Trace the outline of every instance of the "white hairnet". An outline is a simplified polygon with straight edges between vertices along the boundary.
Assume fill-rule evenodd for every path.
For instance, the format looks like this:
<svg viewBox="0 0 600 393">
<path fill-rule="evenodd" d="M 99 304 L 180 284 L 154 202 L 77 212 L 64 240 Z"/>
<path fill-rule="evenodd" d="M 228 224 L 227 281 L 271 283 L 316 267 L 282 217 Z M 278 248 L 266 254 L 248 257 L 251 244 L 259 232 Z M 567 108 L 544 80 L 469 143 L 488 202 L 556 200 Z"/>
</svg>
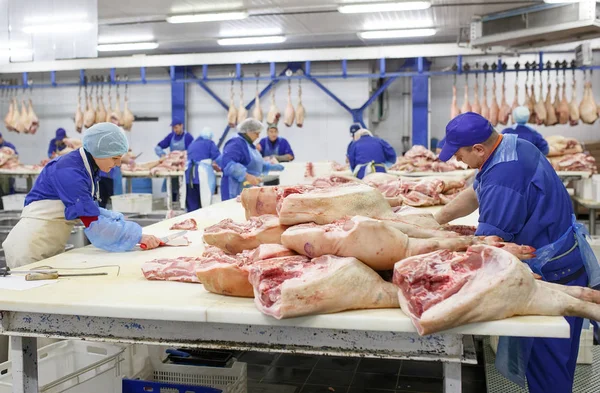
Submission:
<svg viewBox="0 0 600 393">
<path fill-rule="evenodd" d="M 354 133 L 354 139 L 355 141 L 359 139 L 364 135 L 373 136 L 372 132 L 366 129 L 360 129 Z"/>
<path fill-rule="evenodd" d="M 200 133 L 199 135 L 201 138 L 211 140 L 213 137 L 213 133 L 210 127 L 204 127 Z"/>
<path fill-rule="evenodd" d="M 512 113 L 514 122 L 518 124 L 526 124 L 528 121 L 530 117 L 530 112 L 528 108 L 524 106 L 520 106 L 516 108 L 515 108 Z"/>
<path fill-rule="evenodd" d="M 237 130 L 238 128 L 238 132 L 242 133 L 255 132 L 259 132 L 259 133 L 264 129 L 264 125 L 259 121 L 255 119 L 249 118 L 248 118 L 238 125 Z"/>
<path fill-rule="evenodd" d="M 117 125 L 107 122 L 98 123 L 86 130 L 86 131 L 83 137 L 83 148 L 96 158 L 107 158 L 121 156 L 127 153 L 129 148 L 129 144 L 125 134 Z"/>
</svg>

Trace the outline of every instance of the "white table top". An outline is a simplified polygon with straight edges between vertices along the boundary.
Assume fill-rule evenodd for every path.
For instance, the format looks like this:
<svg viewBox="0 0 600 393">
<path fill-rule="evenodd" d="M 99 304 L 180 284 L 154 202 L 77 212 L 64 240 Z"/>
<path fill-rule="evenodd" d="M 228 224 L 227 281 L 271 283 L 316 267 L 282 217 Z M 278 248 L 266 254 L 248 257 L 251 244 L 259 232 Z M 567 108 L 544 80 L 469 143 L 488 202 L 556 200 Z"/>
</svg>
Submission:
<svg viewBox="0 0 600 393">
<path fill-rule="evenodd" d="M 185 175 L 185 171 L 172 171 L 158 172 L 154 174 L 151 174 L 149 169 L 144 171 L 137 171 L 133 172 L 129 171 L 122 171 L 122 177 L 141 178 L 146 178 L 175 177 L 180 177 Z"/>
<path fill-rule="evenodd" d="M 0 167 L 0 175 L 11 175 L 15 176 L 22 175 L 38 175 L 40 174 L 42 169 L 36 169 L 29 167 L 19 167 L 15 169 L 1 169 Z"/>
<path fill-rule="evenodd" d="M 32 265 L 24 266 L 22 270 L 44 265 L 61 268 L 117 265 L 121 267 L 120 275 L 116 277 L 116 268 L 99 268 L 98 271 L 110 272 L 109 276 L 64 278 L 43 287 L 21 291 L 0 290 L 0 309 L 12 311 L 105 317 L 197 322 L 238 323 L 262 325 L 405 332 L 416 332 L 411 321 L 400 309 L 362 310 L 297 318 L 278 321 L 259 312 L 251 299 L 227 297 L 209 293 L 199 284 L 152 281 L 144 279 L 140 267 L 143 262 L 157 258 L 169 258 L 200 255 L 204 248 L 202 241 L 202 230 L 187 233 L 192 243 L 189 247 L 175 248 L 166 247 L 149 251 L 134 251 L 126 253 L 108 253 L 90 246 L 74 250 Z M 457 328 L 452 331 L 461 334 L 541 336 L 550 337 L 568 337 L 569 329 L 565 319 L 556 317 L 518 317 L 499 321 L 473 324 Z M 174 222 L 193 217 L 198 221 L 199 227 L 204 228 L 228 217 L 238 221 L 244 221 L 244 211 L 234 199 L 144 228 L 144 232 L 161 236 L 170 233 L 168 229 Z M 476 216 L 472 215 L 456 223 L 472 223 Z M 435 211 L 436 207 L 426 209 Z"/>
</svg>

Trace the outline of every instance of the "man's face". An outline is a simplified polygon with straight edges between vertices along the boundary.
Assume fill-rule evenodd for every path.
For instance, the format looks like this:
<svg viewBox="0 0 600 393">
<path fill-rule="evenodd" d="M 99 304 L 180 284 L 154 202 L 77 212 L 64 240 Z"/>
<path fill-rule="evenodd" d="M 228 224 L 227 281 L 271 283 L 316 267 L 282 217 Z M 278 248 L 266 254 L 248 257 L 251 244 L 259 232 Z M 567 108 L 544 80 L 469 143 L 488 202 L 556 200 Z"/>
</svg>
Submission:
<svg viewBox="0 0 600 393">
<path fill-rule="evenodd" d="M 278 129 L 274 128 L 269 128 L 267 132 L 268 133 L 268 137 L 271 142 L 274 142 L 278 137 Z"/>
<path fill-rule="evenodd" d="M 463 147 L 458 150 L 455 155 L 456 159 L 466 164 L 473 169 L 477 169 L 481 167 L 485 161 L 485 150 L 484 146 L 480 144 L 477 144 L 471 147 Z"/>
<path fill-rule="evenodd" d="M 177 135 L 181 135 L 183 132 L 183 125 L 181 124 L 177 124 L 173 126 L 173 130 Z"/>
</svg>

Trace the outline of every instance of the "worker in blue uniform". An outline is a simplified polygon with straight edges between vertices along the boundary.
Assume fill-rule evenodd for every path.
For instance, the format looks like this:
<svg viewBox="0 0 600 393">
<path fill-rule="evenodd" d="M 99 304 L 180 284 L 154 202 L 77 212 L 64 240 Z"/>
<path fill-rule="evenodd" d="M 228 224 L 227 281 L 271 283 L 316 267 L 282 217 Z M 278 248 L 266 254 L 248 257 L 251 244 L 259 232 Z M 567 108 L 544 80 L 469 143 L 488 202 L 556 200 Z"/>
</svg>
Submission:
<svg viewBox="0 0 600 393">
<path fill-rule="evenodd" d="M 14 185 L 16 180 L 12 177 L 4 178 L 0 179 L 0 191 L 1 195 L 14 194 L 15 192 Z M 18 153 L 15 146 L 11 143 L 6 141 L 0 132 L 0 148 L 7 147 L 13 150 L 17 155 Z"/>
<path fill-rule="evenodd" d="M 545 281 L 574 286 L 590 286 L 600 288 L 600 267 L 586 239 L 586 228 L 576 222 L 568 192 L 552 167 L 542 153 L 531 143 L 511 134 L 499 135 L 487 120 L 480 115 L 470 112 L 455 117 L 446 127 L 446 142 L 439 157 L 443 162 L 454 156 L 472 168 L 480 168 L 472 187 L 467 188 L 434 216 L 441 225 L 467 215 L 479 208 L 479 222 L 476 235 L 483 236 L 497 235 L 508 242 L 533 246 L 537 249 L 535 258 L 525 261 L 535 274 L 539 274 Z M 571 393 L 583 320 L 575 317 L 565 317 L 570 326 L 570 339 L 501 337 L 496 365 L 501 374 L 524 387 L 526 378 L 531 393 L 551 392 L 556 393 Z"/>
<path fill-rule="evenodd" d="M 216 178 L 213 165 L 214 161 L 220 156 L 219 150 L 213 140 L 213 133 L 210 128 L 205 127 L 200 134 L 190 145 L 187 150 L 187 161 L 185 173 L 186 185 L 186 208 L 188 212 L 196 210 L 202 207 L 209 206 L 216 189 Z"/>
<path fill-rule="evenodd" d="M 294 153 L 289 143 L 285 138 L 279 137 L 279 133 L 277 124 L 268 124 L 267 129 L 267 137 L 261 139 L 259 143 L 256 147 L 261 154 L 263 158 L 268 157 L 273 157 L 279 162 L 289 162 L 294 160 Z M 274 186 L 279 185 L 279 179 L 274 179 L 273 181 L 263 183 L 267 186 Z"/>
<path fill-rule="evenodd" d="M 223 169 L 223 176 L 221 184 L 221 195 L 223 201 L 237 197 L 241 192 L 243 188 L 257 186 L 262 182 L 261 175 L 266 174 L 270 171 L 281 171 L 285 168 L 280 164 L 273 164 L 265 162 L 259 151 L 255 147 L 254 143 L 259 137 L 264 127 L 262 123 L 252 118 L 245 120 L 238 125 L 238 135 L 232 138 L 225 144 L 222 156 L 217 160 L 217 164 Z"/>
<path fill-rule="evenodd" d="M 541 134 L 532 128 L 526 125 L 530 116 L 530 112 L 528 108 L 524 106 L 519 106 L 513 110 L 513 119 L 515 123 L 512 127 L 507 128 L 502 131 L 502 135 L 511 134 L 515 134 L 521 139 L 527 140 L 538 148 L 542 154 L 546 156 L 549 152 L 549 146 L 547 142 Z"/>
<path fill-rule="evenodd" d="M 371 132 L 365 129 L 360 129 L 354 133 L 353 141 L 348 147 L 347 157 L 354 175 L 360 179 L 371 173 L 380 172 L 386 172 L 386 168 L 394 164 L 396 160 L 396 153 L 392 146 L 384 140 L 373 136 Z"/>
<path fill-rule="evenodd" d="M 185 131 L 184 127 L 184 123 L 182 119 L 175 116 L 171 124 L 172 130 L 163 140 L 159 142 L 155 148 L 155 153 L 161 158 L 167 155 L 165 149 L 169 148 L 170 152 L 177 151 L 185 151 L 194 140 L 193 136 Z M 172 185 L 172 200 L 176 202 L 179 192 L 179 180 L 176 176 L 171 179 Z M 162 192 L 166 192 L 166 180 L 164 180 L 162 188 Z"/>
<path fill-rule="evenodd" d="M 444 136 L 438 143 L 436 147 L 436 154 L 440 154 L 442 149 L 445 144 L 446 139 Z"/>
<path fill-rule="evenodd" d="M 63 140 L 66 138 L 66 131 L 62 128 L 58 128 L 55 134 L 55 138 L 51 139 L 48 149 L 48 158 L 54 158 L 57 154 L 59 152 L 63 150 L 67 147 Z"/>
<path fill-rule="evenodd" d="M 106 251 L 121 252 L 131 250 L 139 243 L 146 245 L 148 249 L 160 246 L 160 239 L 150 235 L 142 235 L 142 229 L 137 223 L 126 221 L 121 213 L 110 211 L 98 207 L 98 171 L 110 172 L 111 168 L 121 165 L 121 158 L 128 150 L 128 142 L 124 132 L 112 123 L 98 123 L 86 130 L 81 148 L 51 161 L 45 166 L 25 200 L 25 205 L 20 219 L 1 246 L 5 251 L 7 265 L 12 268 L 42 260 L 63 252 L 75 222 L 81 220 L 86 227 L 84 232 L 93 245 Z"/>
<path fill-rule="evenodd" d="M 6 147 L 10 148 L 18 154 L 18 153 L 15 146 L 11 143 L 7 141 L 4 139 L 2 134 L 0 132 L 0 148 L 5 147 Z"/>
</svg>

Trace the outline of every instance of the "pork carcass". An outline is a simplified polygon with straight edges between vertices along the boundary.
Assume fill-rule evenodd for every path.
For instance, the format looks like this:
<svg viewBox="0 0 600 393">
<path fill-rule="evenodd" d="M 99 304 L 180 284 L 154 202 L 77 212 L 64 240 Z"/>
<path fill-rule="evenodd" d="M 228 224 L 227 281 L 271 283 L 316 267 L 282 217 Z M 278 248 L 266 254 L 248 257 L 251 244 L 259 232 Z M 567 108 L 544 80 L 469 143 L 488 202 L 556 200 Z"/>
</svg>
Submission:
<svg viewBox="0 0 600 393">
<path fill-rule="evenodd" d="M 555 97 L 553 103 L 554 110 L 557 120 L 557 122 L 558 124 L 559 116 L 558 110 L 559 108 L 561 98 L 560 93 L 560 89 L 561 85 L 558 82 L 558 78 L 557 81 L 557 87 L 555 91 Z"/>
<path fill-rule="evenodd" d="M 257 86 L 255 100 L 253 112 L 252 117 L 253 115 L 253 118 L 261 122 L 263 121 L 263 114 L 260 102 L 260 98 L 258 88 L 258 80 L 257 82 Z"/>
<path fill-rule="evenodd" d="M 26 101 L 24 99 L 22 102 L 22 109 L 21 116 L 22 114 L 21 120 L 23 123 L 22 127 L 23 127 L 25 134 L 29 134 L 31 129 L 32 123 L 32 118 L 31 118 L 29 109 Z"/>
<path fill-rule="evenodd" d="M 230 219 L 223 220 L 217 224 L 207 227 L 204 231 L 204 240 L 207 244 L 215 246 L 229 253 L 234 254 L 239 253 L 245 250 L 255 249 L 261 244 L 281 244 L 281 235 L 288 227 L 281 225 L 277 216 L 273 215 L 264 215 L 257 217 L 252 217 L 246 222 L 239 224 Z"/>
<path fill-rule="evenodd" d="M 481 114 L 482 108 L 479 99 L 479 86 L 477 80 L 476 81 L 474 87 L 474 101 L 471 109 L 473 113 Z"/>
<path fill-rule="evenodd" d="M 555 109 L 552 103 L 551 84 L 549 83 L 548 82 L 546 99 L 545 101 L 546 119 L 544 124 L 547 126 L 551 126 L 556 124 L 558 121 Z"/>
<path fill-rule="evenodd" d="M 196 220 L 192 218 L 191 219 L 187 219 L 183 221 L 174 224 L 168 229 L 173 230 L 188 230 L 195 231 L 198 229 Z"/>
<path fill-rule="evenodd" d="M 36 133 L 38 128 L 39 128 L 39 119 L 33 108 L 32 102 L 29 98 L 28 113 L 29 134 L 34 134 Z"/>
<path fill-rule="evenodd" d="M 119 126 L 123 124 L 122 119 L 122 113 L 120 109 L 120 96 L 118 92 L 117 92 L 116 96 L 116 100 L 114 108 L 111 109 L 110 117 L 109 121 Z"/>
<path fill-rule="evenodd" d="M 14 106 L 12 100 L 9 103 L 9 108 L 7 114 L 5 115 L 4 122 L 6 128 L 10 131 L 14 131 L 14 129 L 11 124 L 11 122 L 14 112 Z"/>
<path fill-rule="evenodd" d="M 123 129 L 127 131 L 131 131 L 134 119 L 135 118 L 133 113 L 132 113 L 128 107 L 128 98 L 129 97 L 125 96 L 124 101 L 124 106 L 122 120 Z"/>
<path fill-rule="evenodd" d="M 311 162 L 307 162 L 305 166 L 305 169 L 304 178 L 314 178 L 315 176 L 314 168 L 314 164 Z"/>
<path fill-rule="evenodd" d="M 579 108 L 580 117 L 581 121 L 587 124 L 592 124 L 598 119 L 598 115 L 597 111 L 598 109 L 593 96 L 591 82 L 586 82 L 585 85 L 583 98 Z"/>
<path fill-rule="evenodd" d="M 86 128 L 89 128 L 94 125 L 96 118 L 96 113 L 93 107 L 92 101 L 91 99 L 91 95 L 87 97 L 86 98 L 86 109 L 84 113 L 83 119 L 83 123 Z"/>
<path fill-rule="evenodd" d="M 577 105 L 576 98 L 576 84 L 575 80 L 573 80 L 572 89 L 572 93 L 571 100 L 569 104 L 569 122 L 571 126 L 574 126 L 578 124 L 580 119 L 579 106 Z"/>
<path fill-rule="evenodd" d="M 16 130 L 20 133 L 28 133 L 28 129 L 26 127 L 28 123 L 26 105 L 24 100 L 22 100 L 21 103 L 21 109 L 18 118 L 18 122 L 16 125 Z"/>
<path fill-rule="evenodd" d="M 518 258 L 501 249 L 483 245 L 470 246 L 466 253 L 461 253 L 444 250 L 405 259 L 397 263 L 394 269 L 393 283 L 399 287 L 398 295 L 401 308 L 409 316 L 420 335 L 430 334 L 471 323 L 504 319 L 519 315 L 575 316 L 597 320 L 600 316 L 600 293 L 589 288 L 561 286 L 537 280 Z"/>
<path fill-rule="evenodd" d="M 305 119 L 306 113 L 305 109 L 302 103 L 301 94 L 301 90 L 299 90 L 299 94 L 298 103 L 296 110 L 296 123 L 297 127 L 302 128 Z"/>
<path fill-rule="evenodd" d="M 503 125 L 507 125 L 508 124 L 511 112 L 511 108 L 508 103 L 506 99 L 506 87 L 504 81 L 502 84 L 501 100 L 498 117 L 498 123 Z"/>
<path fill-rule="evenodd" d="M 518 83 L 516 83 L 515 86 L 514 97 L 513 102 L 511 108 L 511 116 L 513 111 L 519 106 L 519 90 Z M 513 121 L 514 123 L 514 118 Z"/>
<path fill-rule="evenodd" d="M 288 98 L 286 107 L 284 115 L 284 123 L 287 127 L 291 127 L 294 123 L 295 119 L 295 112 L 294 108 L 292 104 L 291 93 L 291 87 L 288 87 Z"/>
<path fill-rule="evenodd" d="M 107 116 L 107 112 L 106 108 L 104 104 L 102 95 L 97 95 L 96 99 L 97 99 L 96 120 L 96 122 L 105 122 Z M 127 107 L 127 101 L 126 99 L 125 106 L 126 110 L 128 110 Z"/>
<path fill-rule="evenodd" d="M 158 165 L 153 166 L 150 170 L 150 175 L 154 176 L 160 173 L 180 172 L 185 170 L 185 168 L 187 161 L 187 151 L 171 151 L 167 156 L 163 158 L 159 161 Z M 155 162 L 150 163 L 155 165 Z"/>
<path fill-rule="evenodd" d="M 492 96 L 490 108 L 489 120 L 492 125 L 494 127 L 498 125 L 499 113 L 500 109 L 497 100 L 496 88 L 496 84 L 495 80 L 494 80 L 492 88 Z"/>
<path fill-rule="evenodd" d="M 228 126 L 231 128 L 235 128 L 237 124 L 237 121 L 238 113 L 234 103 L 233 92 L 230 101 L 230 103 L 227 118 Z"/>
<path fill-rule="evenodd" d="M 288 257 L 282 262 L 277 259 L 273 259 L 252 264 L 249 269 L 249 280 L 253 287 L 255 296 L 255 304 L 261 312 L 279 319 L 307 315 L 331 313 L 355 309 L 398 308 L 398 299 L 394 285 L 385 281 L 374 271 L 355 258 L 347 257 L 345 258 L 327 255 L 308 261 L 299 257 Z"/>
<path fill-rule="evenodd" d="M 569 103 L 567 99 L 566 90 L 566 83 L 563 83 L 562 88 L 562 96 L 560 101 L 558 105 L 557 111 L 558 123 L 565 124 L 569 123 L 570 119 L 570 107 Z"/>
<path fill-rule="evenodd" d="M 275 102 L 275 89 L 273 88 L 271 92 L 271 103 L 269 111 L 267 115 L 267 123 L 270 124 L 277 124 L 280 118 L 281 114 L 278 109 Z"/>
<path fill-rule="evenodd" d="M 537 124 L 537 119 L 535 111 L 535 96 L 534 87 L 535 86 L 531 85 L 531 94 L 528 89 L 526 85 L 525 88 L 525 95 L 526 93 L 525 104 L 530 112 L 530 117 L 528 123 L 535 124 Z"/>
<path fill-rule="evenodd" d="M 453 94 L 451 108 L 451 112 L 450 119 L 452 119 L 459 115 L 461 111 L 457 104 L 457 89 L 455 84 L 453 87 Z"/>
<path fill-rule="evenodd" d="M 20 126 L 21 121 L 20 118 L 20 113 L 17 99 L 13 97 L 12 103 L 13 101 L 13 110 L 12 117 L 10 123 L 10 128 L 15 131 L 21 133 Z"/>
<path fill-rule="evenodd" d="M 84 116 L 82 111 L 80 102 L 80 98 L 78 96 L 77 108 L 75 114 L 75 127 L 77 132 L 81 133 L 83 128 L 83 118 Z"/>
<path fill-rule="evenodd" d="M 109 88 L 109 92 L 107 97 L 107 101 L 108 105 L 106 117 L 105 121 L 107 122 L 111 122 L 113 110 L 112 99 L 110 93 L 110 85 Z"/>
<path fill-rule="evenodd" d="M 590 172 L 593 174 L 597 173 L 597 165 L 594 157 L 585 153 L 573 153 L 555 157 L 548 157 L 551 164 L 556 171 L 567 171 Z"/>
<path fill-rule="evenodd" d="M 359 179 L 353 176 L 335 175 L 335 174 L 328 177 L 319 177 L 313 181 L 312 185 L 317 188 L 326 188 L 339 186 L 343 185 L 347 185 L 351 183 L 356 183 L 361 184 L 364 182 Z"/>
<path fill-rule="evenodd" d="M 240 97 L 239 106 L 237 112 L 237 124 L 241 124 L 244 120 L 246 120 L 248 116 L 248 112 L 244 105 L 243 88 L 243 82 L 239 85 L 241 86 Z"/>
<path fill-rule="evenodd" d="M 536 122 L 537 125 L 541 125 L 546 123 L 547 115 L 546 109 L 543 97 L 543 87 L 540 82 L 540 96 L 539 100 L 534 100 L 534 110 Z M 535 96 L 535 92 L 532 84 L 532 96 L 536 97 Z"/>
<path fill-rule="evenodd" d="M 485 118 L 489 120 L 490 118 L 490 109 L 487 102 L 487 82 L 484 78 L 483 93 L 481 108 L 481 115 Z"/>
<path fill-rule="evenodd" d="M 564 156 L 563 155 L 579 153 L 583 152 L 583 148 L 581 144 L 574 138 L 569 138 L 558 135 L 550 136 L 545 138 L 549 146 L 549 150 L 548 157 Z"/>
<path fill-rule="evenodd" d="M 278 187 L 268 187 L 255 187 L 243 189 L 240 198 L 242 206 L 245 209 L 246 219 L 257 216 L 266 215 L 277 215 L 277 197 Z"/>
<path fill-rule="evenodd" d="M 471 112 L 471 104 L 469 103 L 468 90 L 468 85 L 465 85 L 464 90 L 464 101 L 462 106 L 460 110 L 462 114 L 463 113 Z"/>
</svg>

